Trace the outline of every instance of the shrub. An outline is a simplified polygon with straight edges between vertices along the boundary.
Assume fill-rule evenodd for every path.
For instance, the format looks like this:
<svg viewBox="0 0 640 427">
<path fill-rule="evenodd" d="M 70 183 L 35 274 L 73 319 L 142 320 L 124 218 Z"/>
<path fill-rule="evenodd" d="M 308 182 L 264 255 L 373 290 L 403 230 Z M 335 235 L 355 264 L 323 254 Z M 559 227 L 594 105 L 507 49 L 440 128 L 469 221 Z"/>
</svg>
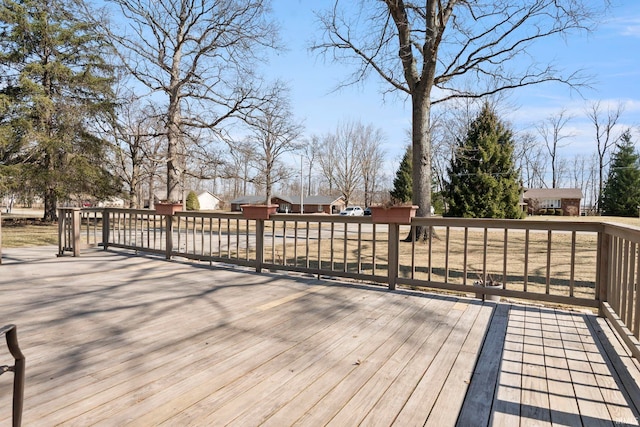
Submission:
<svg viewBox="0 0 640 427">
<path fill-rule="evenodd" d="M 547 209 L 545 208 L 543 208 L 539 210 L 539 214 L 542 215 L 546 215 L 547 213 Z"/>
<path fill-rule="evenodd" d="M 200 209 L 199 200 L 198 201 L 197 195 L 194 191 L 190 191 L 187 196 L 186 201 L 186 209 L 189 211 L 197 211 Z"/>
<path fill-rule="evenodd" d="M 555 210 L 555 215 L 558 216 L 563 216 L 564 213 L 562 209 L 560 208 Z"/>
</svg>

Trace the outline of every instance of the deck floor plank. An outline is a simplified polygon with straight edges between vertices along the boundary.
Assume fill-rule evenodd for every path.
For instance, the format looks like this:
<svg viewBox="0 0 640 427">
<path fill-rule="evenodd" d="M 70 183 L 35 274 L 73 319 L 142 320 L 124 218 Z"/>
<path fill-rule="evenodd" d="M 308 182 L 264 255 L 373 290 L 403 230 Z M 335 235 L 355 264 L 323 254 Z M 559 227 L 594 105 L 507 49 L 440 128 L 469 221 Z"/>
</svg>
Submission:
<svg viewBox="0 0 640 427">
<path fill-rule="evenodd" d="M 545 326 L 543 330 L 544 362 L 546 366 L 547 386 L 551 411 L 551 420 L 554 425 L 567 426 L 578 426 L 582 424 L 577 400 L 575 394 L 568 365 L 566 359 L 562 337 L 555 312 L 545 311 L 543 316 L 545 320 Z"/>
<path fill-rule="evenodd" d="M 566 321 L 561 326 L 561 330 L 565 347 L 566 358 L 568 367 L 582 420 L 585 425 L 602 426 L 613 426 L 612 419 L 604 400 L 603 394 L 598 385 L 590 363 L 586 354 L 572 315 L 566 313 L 562 313 L 557 315 Z"/>
<path fill-rule="evenodd" d="M 219 333 L 223 336 L 219 344 L 224 347 L 221 353 L 200 355 L 200 358 L 184 365 L 170 366 L 165 375 L 158 379 L 157 374 L 149 376 L 150 381 L 136 393 L 137 397 L 135 404 L 130 403 L 123 408 L 123 413 L 114 415 L 114 407 L 107 401 L 103 411 L 108 414 L 108 421 L 123 419 L 127 420 L 137 414 L 145 414 L 141 417 L 141 424 L 153 425 L 162 421 L 173 413 L 186 409 L 196 401 L 214 391 L 222 388 L 258 368 L 286 351 L 292 342 L 302 338 L 317 325 L 326 321 L 310 313 L 307 320 L 301 312 L 298 316 L 286 317 L 274 311 L 273 316 L 274 322 L 263 323 L 259 320 L 266 320 L 264 316 L 256 317 L 240 325 L 222 329 Z M 324 300 L 327 315 L 334 316 L 345 309 L 331 304 L 329 300 Z M 308 320 L 309 330 L 301 330 L 297 325 L 304 324 Z M 231 339 L 225 339 L 224 335 L 232 335 L 236 329 L 240 331 Z M 289 343 L 272 337 L 285 336 Z M 167 336 L 165 340 L 170 341 L 171 337 Z M 243 371 L 234 367 L 241 366 Z"/>
<path fill-rule="evenodd" d="M 449 415 L 460 412 L 457 418 L 457 425 L 464 426 L 481 423 L 488 424 L 492 407 L 486 403 L 491 402 L 494 398 L 500 365 L 506 345 L 505 341 L 507 332 L 508 318 L 510 309 L 509 305 L 498 305 L 495 309 L 491 321 L 491 325 L 487 332 L 482 345 L 482 352 L 478 358 L 471 355 L 465 355 L 473 361 L 477 360 L 477 365 L 470 380 L 470 384 L 464 406 L 461 411 L 449 411 Z"/>
<path fill-rule="evenodd" d="M 300 389 L 307 379 L 307 374 L 322 366 L 323 360 L 334 358 L 356 348 L 358 341 L 353 337 L 363 335 L 362 339 L 367 339 L 377 330 L 371 327 L 375 320 L 374 313 L 383 307 L 385 300 L 378 294 L 374 305 L 370 303 L 371 311 L 355 310 L 348 313 L 333 325 L 325 327 L 309 339 L 294 346 L 291 350 L 298 356 L 286 364 L 279 361 L 265 373 L 240 379 L 229 386 L 212 393 L 189 409 L 189 411 L 176 414 L 166 420 L 166 425 L 183 425 L 196 419 L 204 421 L 210 416 L 218 418 L 218 410 L 242 395 L 244 401 L 251 401 L 253 405 L 245 405 L 244 412 L 250 412 L 259 419 L 250 421 L 245 425 L 255 425 L 267 418 L 270 413 L 291 399 L 291 392 Z M 344 332 L 337 340 L 334 328 Z M 243 411 L 235 411 L 234 416 L 241 416 Z"/>
<path fill-rule="evenodd" d="M 474 370 L 488 330 L 502 329 L 501 321 L 497 319 L 503 313 L 502 306 L 498 309 L 497 305 L 488 304 L 483 306 L 468 334 L 459 352 L 448 376 L 431 411 L 426 419 L 425 426 L 455 425 L 465 401 L 465 396 L 469 395 L 469 386 L 474 376 Z M 502 348 L 504 337 L 504 331 L 492 335 L 488 341 L 489 347 Z M 497 372 L 497 362 L 494 369 L 493 363 L 489 363 L 488 384 L 492 384 L 492 388 L 495 388 Z M 493 349 L 486 354 L 492 353 L 495 358 L 500 358 L 502 352 Z M 486 360 L 478 362 L 478 368 L 482 369 L 487 365 Z M 489 328 L 488 326 L 492 320 L 495 320 L 496 328 Z M 495 311 L 502 312 L 494 318 Z M 494 397 L 492 392 L 489 402 Z"/>
<path fill-rule="evenodd" d="M 434 345 L 444 340 L 444 333 L 448 333 L 447 329 L 442 327 L 445 317 L 456 318 L 462 312 L 456 309 L 454 304 L 449 304 L 451 310 L 444 316 L 442 311 L 433 316 L 432 321 L 422 321 L 412 334 L 402 344 L 400 348 L 385 361 L 382 366 L 373 372 L 371 377 L 353 396 L 330 421 L 327 425 L 334 426 L 359 425 L 375 406 L 379 406 L 381 411 L 389 411 L 389 408 L 385 405 L 384 396 L 389 384 L 397 380 L 411 362 L 415 359 L 417 352 L 423 350 L 426 344 Z M 444 301 L 440 301 L 438 306 L 438 310 Z"/>
<path fill-rule="evenodd" d="M 549 393 L 546 380 L 546 369 L 544 361 L 544 352 L 542 334 L 542 326 L 539 308 L 534 307 L 527 307 L 525 314 L 525 332 L 524 336 L 522 360 L 523 365 L 522 376 L 521 415 L 525 425 L 533 423 L 538 426 L 551 426 L 551 417 L 549 399 Z"/>
<path fill-rule="evenodd" d="M 606 321 L 587 314 L 522 305 L 486 303 L 471 299 L 401 290 L 392 292 L 377 286 L 357 285 L 293 274 L 257 274 L 243 268 L 173 261 L 112 251 L 90 251 L 78 258 L 55 258 L 56 247 L 6 250 L 0 270 L 0 316 L 4 323 L 17 323 L 19 341 L 28 361 L 23 424 L 28 426 L 147 425 L 239 426 L 340 425 L 382 426 L 451 425 L 479 421 L 473 425 L 638 425 L 640 364 L 629 356 Z M 10 424 L 11 375 L 0 376 L 0 427 Z"/>
<path fill-rule="evenodd" d="M 410 361 L 404 368 L 398 377 L 394 379 L 385 391 L 378 402 L 361 422 L 362 426 L 391 426 L 397 415 L 408 400 L 427 369 L 431 364 L 448 338 L 463 311 L 458 307 L 454 306 L 454 316 L 450 316 L 438 323 L 433 332 L 418 350 Z"/>
<path fill-rule="evenodd" d="M 480 312 L 481 306 L 475 305 L 470 305 L 464 311 L 450 333 L 443 345 L 439 348 L 435 357 L 429 365 L 407 401 L 394 421 L 393 425 L 401 426 L 412 425 L 423 425 L 426 421 L 450 372 L 471 328 Z M 466 393 L 467 384 L 461 385 L 461 393 Z"/>
<path fill-rule="evenodd" d="M 512 306 L 509 311 L 507 327 L 502 358 L 500 362 L 500 369 L 497 379 L 497 387 L 493 402 L 489 421 L 487 425 L 498 427 L 508 427 L 520 425 L 520 413 L 522 380 L 524 337 L 525 333 L 526 313 L 522 306 Z M 460 422 L 459 427 L 465 427 Z"/>
<path fill-rule="evenodd" d="M 303 420 L 322 419 L 326 424 L 333 414 L 328 414 L 324 407 L 329 405 L 319 405 L 319 401 L 332 401 L 338 393 L 347 393 L 356 384 L 360 384 L 372 367 L 379 365 L 383 359 L 397 349 L 404 340 L 410 328 L 405 328 L 406 323 L 415 315 L 419 314 L 425 301 L 420 301 L 420 305 L 405 308 L 399 313 L 389 316 L 390 312 L 384 312 L 376 324 L 377 331 L 368 339 L 354 339 L 359 346 L 351 352 L 343 354 L 334 360 L 329 360 L 328 366 L 316 377 L 310 377 L 303 386 L 303 390 L 285 405 L 280 408 L 265 421 L 265 425 L 293 425 Z M 343 404 L 345 395 L 343 394 L 339 404 Z M 326 410 L 339 410 L 340 408 L 330 407 Z"/>
</svg>

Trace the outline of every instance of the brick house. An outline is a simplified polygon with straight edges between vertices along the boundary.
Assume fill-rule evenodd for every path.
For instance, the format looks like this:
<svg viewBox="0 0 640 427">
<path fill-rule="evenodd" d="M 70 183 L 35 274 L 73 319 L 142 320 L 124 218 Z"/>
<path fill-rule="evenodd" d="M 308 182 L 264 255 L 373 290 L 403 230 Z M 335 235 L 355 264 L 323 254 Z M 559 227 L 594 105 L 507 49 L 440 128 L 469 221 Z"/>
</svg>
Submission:
<svg viewBox="0 0 640 427">
<path fill-rule="evenodd" d="M 581 189 L 571 188 L 553 188 L 551 189 L 529 189 L 524 192 L 523 197 L 523 205 L 528 215 L 549 214 L 559 214 L 558 211 L 562 212 L 561 214 L 567 216 L 580 216 L 580 207 L 583 196 Z"/>
<path fill-rule="evenodd" d="M 272 203 L 279 205 L 278 213 L 300 213 L 302 208 L 304 213 L 321 213 L 332 214 L 339 213 L 345 206 L 344 199 L 341 197 L 314 195 L 316 196 L 306 196 L 301 199 L 300 196 L 290 196 L 272 195 Z M 232 213 L 241 211 L 241 205 L 248 204 L 257 204 L 264 203 L 265 196 L 243 196 L 230 201 Z"/>
</svg>

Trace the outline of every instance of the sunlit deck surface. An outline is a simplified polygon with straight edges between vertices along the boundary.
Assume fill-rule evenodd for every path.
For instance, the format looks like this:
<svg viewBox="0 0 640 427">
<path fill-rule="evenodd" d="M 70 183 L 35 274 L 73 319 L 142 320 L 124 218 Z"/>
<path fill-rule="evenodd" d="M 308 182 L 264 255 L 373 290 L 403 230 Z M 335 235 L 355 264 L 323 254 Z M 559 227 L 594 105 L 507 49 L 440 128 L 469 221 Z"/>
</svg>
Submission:
<svg viewBox="0 0 640 427">
<path fill-rule="evenodd" d="M 241 268 L 173 261 L 113 252 L 90 251 L 77 258 L 55 256 L 56 247 L 5 250 L 0 272 L 0 323 L 17 323 L 19 340 L 28 362 L 23 426 L 77 425 L 202 426 L 374 425 L 385 426 L 575 425 L 638 425 L 639 370 L 603 319 L 582 313 L 503 303 L 483 303 L 474 299 L 405 291 L 390 292 L 384 288 L 275 272 L 259 274 Z M 0 376 L 0 425 L 10 425 L 11 373 Z M 1 343 L 0 365 L 11 361 Z"/>
</svg>

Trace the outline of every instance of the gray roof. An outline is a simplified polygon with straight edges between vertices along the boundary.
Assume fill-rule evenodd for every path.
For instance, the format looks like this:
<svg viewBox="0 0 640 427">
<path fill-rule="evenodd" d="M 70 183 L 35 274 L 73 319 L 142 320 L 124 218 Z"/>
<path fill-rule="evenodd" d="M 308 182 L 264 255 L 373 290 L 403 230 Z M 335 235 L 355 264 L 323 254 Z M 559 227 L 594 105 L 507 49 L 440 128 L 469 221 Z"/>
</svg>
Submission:
<svg viewBox="0 0 640 427">
<path fill-rule="evenodd" d="M 230 203 L 235 204 L 249 204 L 264 203 L 266 197 L 262 196 L 242 196 L 240 197 L 235 199 L 230 202 Z"/>
<path fill-rule="evenodd" d="M 550 189 L 529 189 L 524 192 L 523 198 L 526 199 L 582 199 L 583 195 L 581 189 L 575 188 L 552 188 Z"/>
<path fill-rule="evenodd" d="M 315 196 L 304 196 L 303 201 L 304 204 L 325 205 L 329 205 L 335 203 L 341 199 L 342 197 L 314 195 Z M 250 204 L 261 203 L 265 201 L 265 196 L 242 196 L 231 201 L 232 204 Z M 300 204 L 300 196 L 283 196 L 275 194 L 272 195 L 272 199 L 276 198 L 292 204 Z"/>
</svg>

